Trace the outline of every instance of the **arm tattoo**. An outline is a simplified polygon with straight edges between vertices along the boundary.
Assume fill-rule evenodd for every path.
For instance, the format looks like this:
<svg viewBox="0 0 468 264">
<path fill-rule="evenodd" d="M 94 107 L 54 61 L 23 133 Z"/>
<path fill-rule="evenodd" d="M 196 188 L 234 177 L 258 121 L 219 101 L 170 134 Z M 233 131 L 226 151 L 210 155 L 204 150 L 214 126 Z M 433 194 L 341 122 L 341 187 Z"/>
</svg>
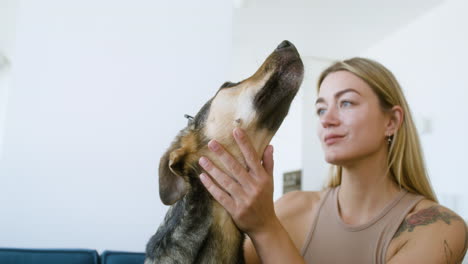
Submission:
<svg viewBox="0 0 468 264">
<path fill-rule="evenodd" d="M 398 229 L 393 238 L 397 237 L 402 233 L 406 231 L 411 232 L 413 231 L 415 227 L 428 225 L 437 221 L 441 220 L 447 224 L 447 225 L 451 225 L 451 220 L 459 220 L 464 221 L 460 217 L 454 214 L 447 212 L 440 212 L 439 210 L 440 206 L 432 206 L 421 210 L 412 215 L 404 220 Z"/>
</svg>

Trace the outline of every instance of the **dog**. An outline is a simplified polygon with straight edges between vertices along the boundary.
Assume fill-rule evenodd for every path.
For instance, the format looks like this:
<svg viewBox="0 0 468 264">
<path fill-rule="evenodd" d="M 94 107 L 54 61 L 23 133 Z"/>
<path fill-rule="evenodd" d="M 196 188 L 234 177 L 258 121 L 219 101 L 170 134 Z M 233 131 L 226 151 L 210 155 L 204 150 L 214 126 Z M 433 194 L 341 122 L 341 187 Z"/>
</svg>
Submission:
<svg viewBox="0 0 468 264">
<path fill-rule="evenodd" d="M 241 127 L 250 138 L 255 149 L 259 154 L 263 152 L 287 115 L 291 103 L 303 80 L 304 68 L 301 58 L 294 45 L 288 41 L 283 41 L 268 57 L 258 70 L 249 78 L 237 83 L 225 82 L 214 95 L 193 118 L 189 116 L 188 124 L 177 136 L 160 160 L 159 169 L 159 192 L 161 200 L 165 205 L 171 205 L 162 223 L 147 244 L 145 264 L 200 263 L 244 264 L 243 249 L 244 233 L 238 229 L 227 211 L 213 198 L 200 181 L 199 176 L 203 171 L 197 162 L 201 156 L 209 157 L 217 167 L 224 168 L 208 149 L 207 144 L 211 139 L 215 139 L 242 164 L 247 166 L 241 152 L 232 136 L 232 132 L 235 127 Z"/>
</svg>

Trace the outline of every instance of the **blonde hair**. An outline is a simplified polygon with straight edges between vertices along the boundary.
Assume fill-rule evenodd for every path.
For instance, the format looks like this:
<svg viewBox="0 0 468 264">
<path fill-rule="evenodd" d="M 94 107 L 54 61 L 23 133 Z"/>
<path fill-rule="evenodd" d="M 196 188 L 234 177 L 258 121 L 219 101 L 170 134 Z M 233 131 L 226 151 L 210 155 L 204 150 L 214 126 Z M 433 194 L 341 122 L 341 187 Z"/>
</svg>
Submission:
<svg viewBox="0 0 468 264">
<path fill-rule="evenodd" d="M 347 71 L 357 76 L 366 82 L 372 89 L 379 98 L 380 105 L 383 111 L 387 111 L 396 105 L 401 106 L 404 112 L 404 118 L 400 128 L 394 134 L 389 148 L 388 161 L 388 170 L 393 180 L 401 187 L 413 193 L 419 194 L 430 200 L 437 202 L 436 196 L 431 186 L 427 173 L 423 158 L 419 137 L 411 115 L 410 110 L 398 81 L 390 71 L 378 62 L 368 59 L 355 57 L 354 58 L 335 63 L 323 71 L 318 80 L 317 93 L 320 89 L 320 86 L 327 75 L 334 72 L 341 71 Z M 335 187 L 341 184 L 342 171 L 342 167 L 337 165 L 332 165 L 330 169 L 330 176 L 327 187 Z"/>
</svg>

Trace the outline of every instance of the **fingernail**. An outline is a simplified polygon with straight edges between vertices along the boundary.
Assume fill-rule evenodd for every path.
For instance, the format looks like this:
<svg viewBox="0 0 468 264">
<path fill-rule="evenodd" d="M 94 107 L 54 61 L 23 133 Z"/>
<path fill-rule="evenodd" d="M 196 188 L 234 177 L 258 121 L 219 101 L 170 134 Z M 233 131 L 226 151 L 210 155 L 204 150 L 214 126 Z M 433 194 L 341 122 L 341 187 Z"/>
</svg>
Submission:
<svg viewBox="0 0 468 264">
<path fill-rule="evenodd" d="M 201 175 L 199 176 L 201 181 L 204 183 L 207 183 L 207 178 L 206 174 L 202 173 L 203 174 L 199 174 Z"/>
<path fill-rule="evenodd" d="M 199 163 L 202 167 L 206 167 L 207 163 L 208 165 L 208 160 L 204 157 L 202 157 L 199 159 Z"/>
<path fill-rule="evenodd" d="M 211 140 L 208 144 L 208 147 L 213 151 L 218 151 L 219 149 L 219 145 L 215 140 Z"/>
</svg>

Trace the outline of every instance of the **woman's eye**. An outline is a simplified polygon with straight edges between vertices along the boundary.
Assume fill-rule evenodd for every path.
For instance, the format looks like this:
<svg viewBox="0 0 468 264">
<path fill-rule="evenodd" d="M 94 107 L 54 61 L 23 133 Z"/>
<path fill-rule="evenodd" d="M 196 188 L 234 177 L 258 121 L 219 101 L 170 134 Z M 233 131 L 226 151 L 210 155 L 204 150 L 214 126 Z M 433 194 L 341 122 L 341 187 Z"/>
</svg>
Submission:
<svg viewBox="0 0 468 264">
<path fill-rule="evenodd" d="M 325 113 L 325 109 L 321 108 L 319 108 L 319 110 L 318 108 L 316 112 L 318 116 L 320 116 L 324 114 Z"/>
<path fill-rule="evenodd" d="M 348 107 L 352 105 L 353 104 L 349 101 L 343 101 L 340 103 L 341 107 Z"/>
</svg>

